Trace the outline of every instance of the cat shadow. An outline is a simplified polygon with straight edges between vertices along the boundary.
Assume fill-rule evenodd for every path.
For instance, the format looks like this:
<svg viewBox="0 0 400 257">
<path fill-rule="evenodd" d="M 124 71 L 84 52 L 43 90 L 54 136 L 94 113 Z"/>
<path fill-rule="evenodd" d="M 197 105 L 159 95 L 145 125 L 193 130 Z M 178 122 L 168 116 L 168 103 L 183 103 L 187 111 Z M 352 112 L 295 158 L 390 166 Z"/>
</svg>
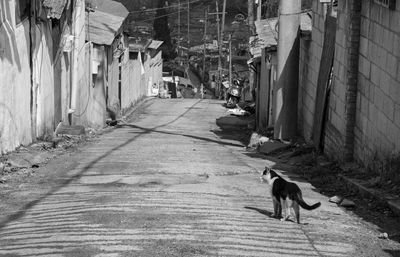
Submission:
<svg viewBox="0 0 400 257">
<path fill-rule="evenodd" d="M 274 218 L 272 217 L 273 213 L 267 210 L 260 209 L 255 207 L 246 206 L 243 208 L 256 211 L 262 214 L 271 218 Z"/>
<path fill-rule="evenodd" d="M 247 209 L 252 210 L 259 212 L 259 213 L 269 217 L 269 218 L 276 219 L 280 220 L 280 218 L 273 217 L 273 213 L 267 210 L 260 209 L 255 207 L 246 206 L 243 208 Z M 297 223 L 297 222 L 291 219 L 287 219 L 287 220 L 284 221 L 286 222 L 290 222 Z M 299 223 L 302 225 L 307 225 L 310 223 Z"/>
</svg>

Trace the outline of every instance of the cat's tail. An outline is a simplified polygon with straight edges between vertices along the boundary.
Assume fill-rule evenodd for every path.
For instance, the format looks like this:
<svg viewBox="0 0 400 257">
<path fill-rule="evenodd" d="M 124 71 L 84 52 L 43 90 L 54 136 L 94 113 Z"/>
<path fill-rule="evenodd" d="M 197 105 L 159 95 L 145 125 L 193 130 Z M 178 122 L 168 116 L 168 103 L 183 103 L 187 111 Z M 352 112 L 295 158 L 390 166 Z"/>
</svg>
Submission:
<svg viewBox="0 0 400 257">
<path fill-rule="evenodd" d="M 308 205 L 303 199 L 301 194 L 297 194 L 296 200 L 299 205 L 304 209 L 309 210 L 313 210 L 319 207 L 320 207 L 321 203 L 319 202 L 312 205 Z"/>
</svg>

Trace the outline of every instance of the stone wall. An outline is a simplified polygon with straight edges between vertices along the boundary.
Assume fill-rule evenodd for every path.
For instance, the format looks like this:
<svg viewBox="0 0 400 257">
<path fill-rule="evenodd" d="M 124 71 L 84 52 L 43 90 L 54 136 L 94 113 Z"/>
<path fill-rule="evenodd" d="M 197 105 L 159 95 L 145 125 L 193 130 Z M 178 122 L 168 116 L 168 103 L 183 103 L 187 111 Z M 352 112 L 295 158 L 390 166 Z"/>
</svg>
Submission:
<svg viewBox="0 0 400 257">
<path fill-rule="evenodd" d="M 367 164 L 369 159 L 376 154 L 381 157 L 400 150 L 400 63 L 400 2 L 396 1 L 397 6 L 395 10 L 391 10 L 378 4 L 373 1 L 367 1 L 362 1 L 361 18 L 361 26 L 359 56 L 358 90 L 357 93 L 357 110 L 355 132 L 355 158 L 358 160 Z"/>
<path fill-rule="evenodd" d="M 400 3 L 392 10 L 379 4 L 372 0 L 338 0 L 337 21 L 333 78 L 328 107 L 326 127 L 324 133 L 324 152 L 329 156 L 340 161 L 348 161 L 354 159 L 367 165 L 374 155 L 383 157 L 393 153 L 399 153 L 400 147 L 400 83 Z M 311 41 L 302 40 L 300 63 L 300 102 L 299 106 L 301 134 L 310 142 L 312 134 L 318 73 L 324 34 L 324 6 L 318 1 L 313 1 L 313 28 Z"/>
<path fill-rule="evenodd" d="M 348 161 L 353 158 L 354 150 L 354 131 L 356 112 L 356 103 L 358 75 L 358 68 L 360 32 L 360 21 L 361 1 L 355 0 L 342 0 L 338 1 L 337 22 L 334 63 L 333 72 L 333 80 L 328 109 L 328 117 L 325 134 L 325 151 L 327 155 L 341 161 Z"/>
<path fill-rule="evenodd" d="M 351 0 L 341 0 L 338 7 L 335 46 L 335 53 L 333 67 L 333 76 L 327 111 L 327 119 L 323 134 L 323 138 L 324 152 L 332 158 L 343 161 L 349 159 L 353 156 L 354 144 L 354 132 L 358 66 L 358 55 L 360 23 L 360 16 L 354 15 L 360 8 L 359 1 Z M 303 40 L 301 46 L 300 69 L 300 120 L 301 133 L 307 141 L 311 141 L 313 130 L 313 125 L 315 114 L 315 106 L 318 77 L 324 40 L 325 21 L 327 13 L 327 5 L 313 0 L 313 19 L 312 38 L 310 42 Z"/>
</svg>

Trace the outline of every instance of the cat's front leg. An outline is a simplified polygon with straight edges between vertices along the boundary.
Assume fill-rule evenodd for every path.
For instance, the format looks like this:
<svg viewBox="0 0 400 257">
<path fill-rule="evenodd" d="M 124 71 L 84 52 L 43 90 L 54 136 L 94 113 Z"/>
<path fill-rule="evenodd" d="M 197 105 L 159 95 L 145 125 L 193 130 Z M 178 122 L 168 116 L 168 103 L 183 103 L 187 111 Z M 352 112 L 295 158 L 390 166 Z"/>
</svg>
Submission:
<svg viewBox="0 0 400 257">
<path fill-rule="evenodd" d="M 277 201 L 274 197 L 273 202 L 273 204 L 274 212 L 272 216 L 274 218 L 280 218 L 280 213 L 281 207 L 279 201 Z"/>
</svg>

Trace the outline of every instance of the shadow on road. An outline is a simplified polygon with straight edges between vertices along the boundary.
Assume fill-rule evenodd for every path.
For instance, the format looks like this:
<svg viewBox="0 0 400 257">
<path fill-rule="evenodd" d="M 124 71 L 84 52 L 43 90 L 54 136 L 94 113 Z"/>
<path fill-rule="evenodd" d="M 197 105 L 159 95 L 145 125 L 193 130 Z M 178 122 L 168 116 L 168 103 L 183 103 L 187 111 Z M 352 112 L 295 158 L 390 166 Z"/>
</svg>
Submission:
<svg viewBox="0 0 400 257">
<path fill-rule="evenodd" d="M 214 143 L 222 145 L 225 145 L 237 147 L 243 147 L 243 145 L 241 144 L 237 144 L 229 142 L 225 142 L 220 140 L 215 140 L 210 138 L 204 137 L 188 134 L 180 133 L 176 133 L 168 131 L 159 130 L 157 129 L 147 128 L 131 124 L 123 124 L 125 125 L 120 125 L 117 127 L 127 127 L 139 129 L 143 131 L 142 133 L 158 133 L 162 134 L 180 136 L 187 137 L 195 139 Z"/>
<path fill-rule="evenodd" d="M 43 201 L 48 197 L 56 193 L 61 189 L 75 181 L 79 179 L 91 168 L 100 161 L 117 150 L 135 141 L 142 136 L 148 134 L 161 128 L 169 125 L 180 119 L 193 109 L 202 101 L 198 100 L 190 107 L 184 112 L 172 120 L 168 122 L 154 127 L 149 129 L 146 129 L 136 135 L 125 142 L 119 145 L 112 148 L 90 162 L 86 165 L 76 174 L 66 179 L 61 183 L 53 188 L 48 192 L 37 199 L 30 202 L 24 205 L 20 210 L 13 214 L 9 215 L 3 220 L 0 221 L 0 229 L 4 228 L 7 224 L 13 221 L 21 218 L 31 209 L 35 206 Z"/>
<path fill-rule="evenodd" d="M 398 250 L 384 250 L 385 252 L 389 254 L 393 257 L 400 257 L 400 251 Z"/>
<path fill-rule="evenodd" d="M 222 139 L 227 140 L 237 141 L 241 143 L 243 148 L 249 144 L 252 132 L 251 125 L 254 121 L 254 116 L 238 116 L 229 115 L 218 118 L 216 121 L 216 124 L 219 128 L 219 130 L 211 130 L 215 135 Z"/>
<path fill-rule="evenodd" d="M 272 212 L 271 212 L 267 210 L 260 209 L 255 207 L 246 206 L 243 208 L 256 211 L 266 216 L 270 217 L 272 216 Z"/>
</svg>

